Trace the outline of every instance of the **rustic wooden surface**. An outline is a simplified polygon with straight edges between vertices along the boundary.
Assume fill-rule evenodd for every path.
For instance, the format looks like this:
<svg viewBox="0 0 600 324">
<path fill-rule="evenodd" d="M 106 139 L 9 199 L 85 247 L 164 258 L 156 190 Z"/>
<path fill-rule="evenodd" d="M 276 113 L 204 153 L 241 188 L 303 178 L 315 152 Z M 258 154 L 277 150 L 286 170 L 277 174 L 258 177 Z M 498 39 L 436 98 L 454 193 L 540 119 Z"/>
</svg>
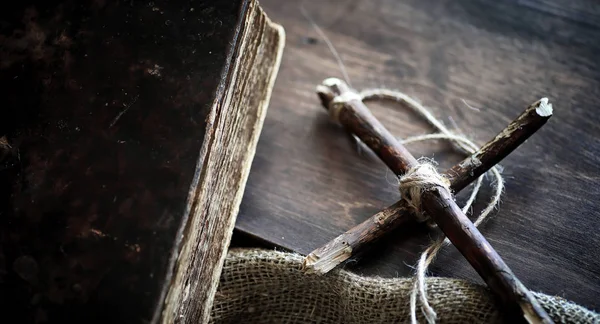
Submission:
<svg viewBox="0 0 600 324">
<path fill-rule="evenodd" d="M 600 191 L 598 170 L 600 127 L 599 123 L 600 67 L 596 59 L 600 52 L 600 8 L 592 1 L 532 1 L 495 3 L 486 1 L 350 1 L 306 1 L 305 8 L 330 36 L 345 62 L 354 88 L 382 87 L 396 88 L 421 100 L 449 125 L 459 129 L 481 144 L 489 140 L 529 104 L 543 96 L 549 97 L 555 108 L 555 116 L 546 126 L 502 162 L 507 189 L 500 208 L 493 219 L 482 225 L 481 231 L 524 284 L 532 290 L 561 296 L 591 308 L 600 309 L 600 232 L 600 215 L 596 201 Z M 396 200 L 398 195 L 393 176 L 378 159 L 363 150 L 359 153 L 341 128 L 330 123 L 313 90 L 325 77 L 342 76 L 326 46 L 302 15 L 297 4 L 283 5 L 274 0 L 263 0 L 262 4 L 272 19 L 283 24 L 287 34 L 286 51 L 236 225 L 239 234 L 260 239 L 262 243 L 307 254 Z M 359 273 L 392 277 L 410 275 L 418 253 L 429 243 L 428 231 L 420 226 L 401 229 L 367 256 L 346 264 L 347 268 Z M 429 128 L 415 116 L 392 105 L 370 105 L 375 114 L 393 133 L 403 137 L 430 132 Z M 456 249 L 450 247 L 443 250 L 430 269 L 432 275 L 464 278 L 480 282 L 477 275 Z M 434 156 L 443 169 L 460 159 L 444 142 L 409 146 L 414 155 Z M 477 210 L 487 199 L 480 198 Z"/>
<path fill-rule="evenodd" d="M 223 92 L 223 84 L 231 77 L 228 69 L 238 36 L 239 18 L 248 1 L 208 1 L 189 3 L 156 0 L 152 4 L 129 1 L 90 1 L 57 0 L 12 2 L 3 6 L 0 12 L 0 137 L 6 141 L 0 148 L 0 302 L 4 323 L 149 323 L 157 308 L 159 314 L 163 294 L 170 281 L 170 268 L 180 243 L 180 228 L 186 225 L 190 209 L 187 205 L 191 182 L 206 171 L 199 157 L 206 129 L 210 131 L 208 136 L 218 136 L 221 128 L 210 124 L 223 108 L 216 112 L 213 103 Z M 222 249 L 218 246 L 210 252 L 218 257 Z M 240 187 L 233 180 L 229 184 L 232 191 Z M 230 172 L 240 179 L 239 170 L 233 167 Z M 200 253 L 193 256 L 203 261 L 207 256 Z M 204 237 L 209 242 L 214 230 Z M 239 123 L 250 129 L 256 125 Z M 224 148 L 230 143 L 217 142 Z"/>
</svg>

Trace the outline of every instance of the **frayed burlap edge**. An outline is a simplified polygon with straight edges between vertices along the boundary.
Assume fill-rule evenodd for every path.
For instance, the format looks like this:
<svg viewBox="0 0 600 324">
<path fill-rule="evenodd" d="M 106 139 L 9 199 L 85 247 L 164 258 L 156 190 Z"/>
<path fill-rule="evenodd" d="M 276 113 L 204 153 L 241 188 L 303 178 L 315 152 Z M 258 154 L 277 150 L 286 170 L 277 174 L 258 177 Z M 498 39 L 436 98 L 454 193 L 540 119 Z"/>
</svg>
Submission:
<svg viewBox="0 0 600 324">
<path fill-rule="evenodd" d="M 409 320 L 409 296 L 412 285 L 412 278 L 400 278 L 392 279 L 362 277 L 343 270 L 337 270 L 325 276 L 306 274 L 301 271 L 302 256 L 290 253 L 252 249 L 232 249 L 228 254 L 222 272 L 219 287 L 214 300 L 211 318 L 211 323 L 403 323 Z M 500 315 L 492 301 L 489 291 L 484 287 L 461 280 L 429 277 L 426 282 L 429 300 L 438 314 L 438 323 L 500 323 Z M 599 314 L 561 298 L 535 293 L 540 302 L 557 323 L 600 323 Z"/>
</svg>

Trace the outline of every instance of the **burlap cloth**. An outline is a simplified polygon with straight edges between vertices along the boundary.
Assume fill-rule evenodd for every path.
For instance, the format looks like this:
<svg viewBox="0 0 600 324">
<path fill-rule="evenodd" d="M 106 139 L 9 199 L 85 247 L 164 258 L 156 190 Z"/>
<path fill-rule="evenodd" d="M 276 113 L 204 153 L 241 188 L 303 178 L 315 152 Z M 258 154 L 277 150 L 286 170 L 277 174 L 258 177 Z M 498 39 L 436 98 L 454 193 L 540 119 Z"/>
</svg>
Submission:
<svg viewBox="0 0 600 324">
<path fill-rule="evenodd" d="M 404 323 L 409 321 L 409 294 L 412 278 L 399 278 L 391 279 L 362 277 L 343 270 L 336 270 L 325 276 L 309 275 L 301 272 L 302 256 L 283 252 L 249 249 L 232 249 L 227 256 L 214 302 L 211 317 L 211 323 Z M 500 321 L 499 313 L 492 302 L 490 292 L 484 287 L 461 280 L 427 277 L 427 291 L 429 300 L 437 313 L 439 323 L 494 323 Z M 535 295 L 557 323 L 600 323 L 599 314 L 558 297 L 535 293 Z"/>
</svg>

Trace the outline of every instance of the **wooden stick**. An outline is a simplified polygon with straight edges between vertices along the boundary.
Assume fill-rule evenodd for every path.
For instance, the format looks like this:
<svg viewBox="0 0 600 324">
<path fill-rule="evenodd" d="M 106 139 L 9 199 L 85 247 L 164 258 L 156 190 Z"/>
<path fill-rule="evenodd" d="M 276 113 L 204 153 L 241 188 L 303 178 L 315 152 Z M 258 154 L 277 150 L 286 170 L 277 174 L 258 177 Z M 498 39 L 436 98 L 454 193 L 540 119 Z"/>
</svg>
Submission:
<svg viewBox="0 0 600 324">
<path fill-rule="evenodd" d="M 401 225 L 415 220 L 411 215 L 412 211 L 403 199 L 387 207 L 353 228 L 312 252 L 305 258 L 304 265 L 308 271 L 324 274 L 330 271 L 346 260 L 362 251 L 372 243 L 380 239 Z M 544 125 L 551 116 L 551 112 L 540 111 L 540 105 L 546 104 L 541 101 L 537 101 L 529 106 L 526 110 L 493 139 L 468 157 L 442 174 L 449 180 L 453 192 L 458 192 L 486 172 L 509 154 Z"/>
<path fill-rule="evenodd" d="M 465 257 L 489 286 L 504 306 L 508 315 L 514 319 L 522 321 L 526 320 L 531 323 L 553 323 L 549 316 L 523 284 L 519 281 L 509 268 L 478 230 L 455 203 L 451 193 L 444 189 L 436 187 L 422 193 L 422 208 L 435 222 L 454 245 Z M 350 88 L 342 81 L 338 79 L 326 79 L 319 91 L 319 96 L 327 108 L 336 107 L 335 116 L 345 128 L 360 138 L 396 175 L 400 176 L 419 163 L 393 135 L 373 116 L 369 110 Z M 547 115 L 548 106 L 538 107 L 541 115 Z M 336 98 L 346 98 L 342 103 L 335 103 Z"/>
</svg>

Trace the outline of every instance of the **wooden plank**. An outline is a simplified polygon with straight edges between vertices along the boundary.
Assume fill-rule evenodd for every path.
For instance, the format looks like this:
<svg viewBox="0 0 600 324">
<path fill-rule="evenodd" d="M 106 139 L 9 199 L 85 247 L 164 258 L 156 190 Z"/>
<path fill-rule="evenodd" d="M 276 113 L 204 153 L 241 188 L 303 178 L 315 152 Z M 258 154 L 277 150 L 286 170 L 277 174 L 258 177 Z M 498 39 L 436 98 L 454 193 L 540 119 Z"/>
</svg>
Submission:
<svg viewBox="0 0 600 324">
<path fill-rule="evenodd" d="M 600 194 L 597 167 L 600 144 L 600 118 L 597 113 L 600 90 L 600 66 L 596 59 L 600 53 L 600 28 L 591 22 L 598 11 L 588 10 L 590 2 L 561 2 L 539 1 L 500 3 L 477 1 L 350 1 L 306 2 L 306 8 L 329 35 L 343 58 L 354 87 L 358 89 L 383 86 L 398 89 L 420 99 L 449 125 L 454 125 L 480 143 L 485 143 L 532 102 L 547 95 L 555 107 L 555 118 L 502 163 L 507 183 L 506 193 L 497 215 L 481 227 L 482 232 L 523 283 L 532 290 L 559 295 L 591 308 L 600 309 L 600 255 L 596 247 L 600 244 L 600 233 L 592 230 L 600 226 L 596 197 Z M 264 0 L 262 4 L 272 18 L 283 23 L 288 35 L 288 45 L 236 225 L 240 234 L 256 238 L 268 244 L 306 254 L 399 199 L 393 177 L 379 161 L 367 152 L 358 153 L 342 129 L 330 123 L 314 92 L 314 87 L 327 77 L 341 75 L 333 57 L 295 4 L 283 6 L 276 1 Z M 379 247 L 379 252 L 345 266 L 359 273 L 392 277 L 410 275 L 418 254 L 429 241 L 425 227 L 402 228 Z M 430 132 L 425 123 L 392 105 L 370 105 L 375 115 L 393 132 L 402 137 Z M 475 272 L 454 248 L 446 248 L 430 269 L 433 275 L 464 278 L 480 282 Z M 413 153 L 433 156 L 445 169 L 460 159 L 444 143 L 410 146 Z M 481 198 L 476 210 L 486 202 Z"/>
</svg>

